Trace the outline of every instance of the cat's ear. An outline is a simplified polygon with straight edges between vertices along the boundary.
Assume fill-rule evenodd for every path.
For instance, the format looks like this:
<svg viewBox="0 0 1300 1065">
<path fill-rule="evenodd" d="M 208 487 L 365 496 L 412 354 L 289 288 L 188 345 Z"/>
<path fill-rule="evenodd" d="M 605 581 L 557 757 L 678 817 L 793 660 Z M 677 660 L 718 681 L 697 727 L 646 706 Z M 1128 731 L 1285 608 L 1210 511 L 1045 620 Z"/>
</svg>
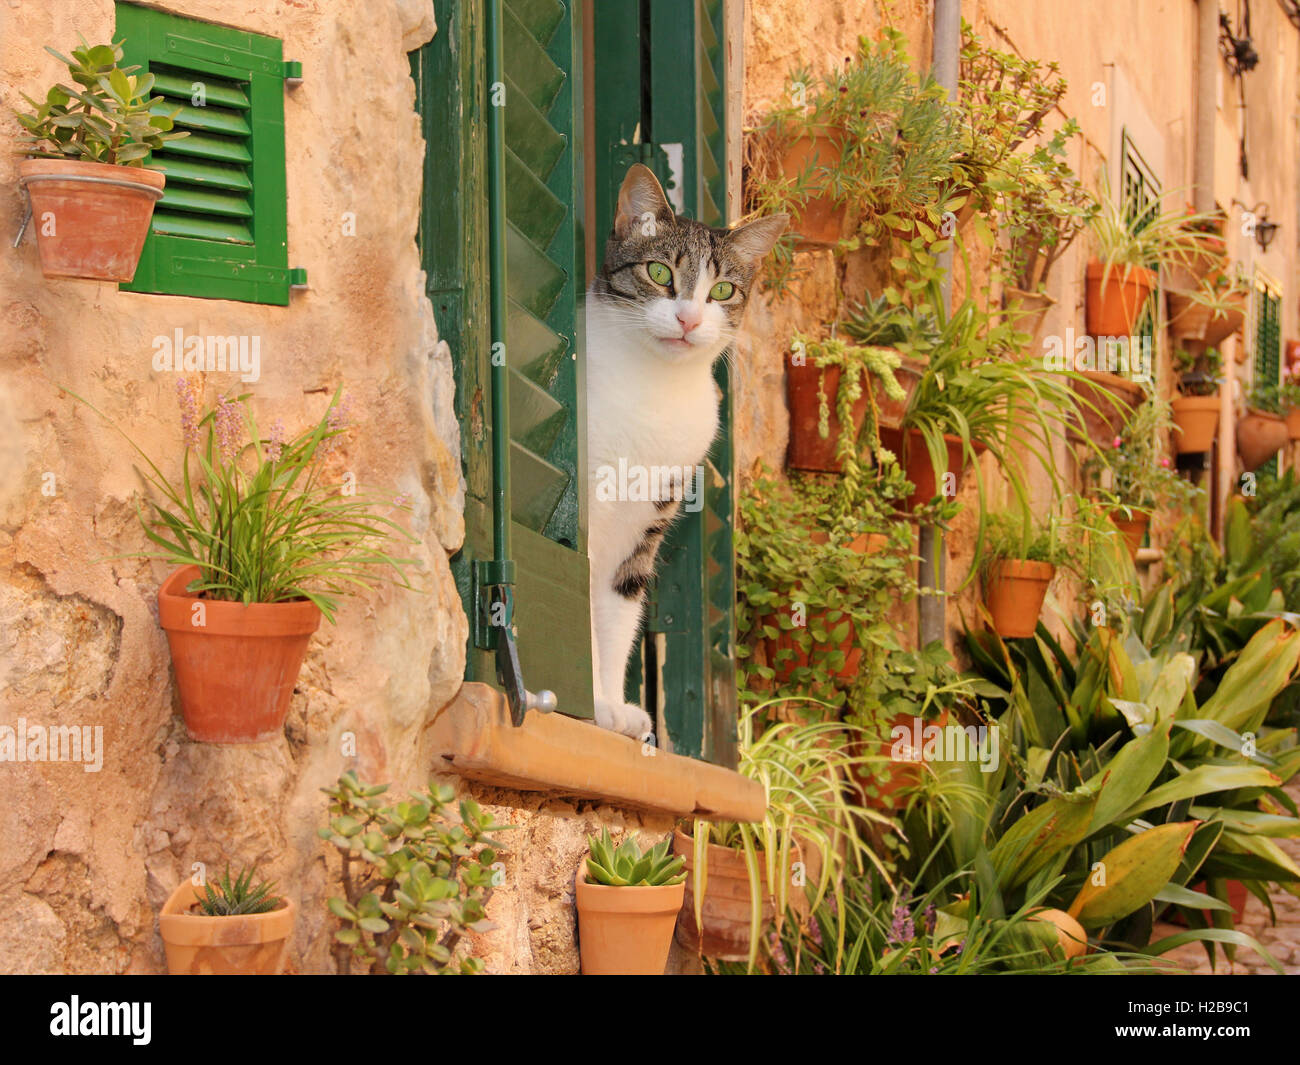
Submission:
<svg viewBox="0 0 1300 1065">
<path fill-rule="evenodd" d="M 654 173 L 647 167 L 641 164 L 635 164 L 630 167 L 619 191 L 614 229 L 617 236 L 624 237 L 635 229 L 641 230 L 645 236 L 653 236 L 653 224 L 674 224 L 674 214 Z"/>
<path fill-rule="evenodd" d="M 772 249 L 789 224 L 789 215 L 783 213 L 763 217 L 728 231 L 728 242 L 737 255 L 756 263 L 764 258 Z"/>
</svg>

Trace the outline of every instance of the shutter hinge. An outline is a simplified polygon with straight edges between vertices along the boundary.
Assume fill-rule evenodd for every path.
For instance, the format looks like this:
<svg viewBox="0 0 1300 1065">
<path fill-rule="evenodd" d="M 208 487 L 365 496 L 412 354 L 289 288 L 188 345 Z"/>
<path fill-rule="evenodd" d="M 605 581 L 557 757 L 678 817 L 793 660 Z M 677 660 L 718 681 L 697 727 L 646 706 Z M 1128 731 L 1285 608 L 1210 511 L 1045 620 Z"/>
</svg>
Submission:
<svg viewBox="0 0 1300 1065">
<path fill-rule="evenodd" d="M 519 661 L 514 624 L 513 586 L 515 577 L 514 561 L 476 560 L 471 565 L 473 616 L 471 623 L 473 646 L 483 650 L 494 650 L 498 682 L 504 690 L 510 707 L 512 723 L 517 727 L 521 725 L 528 710 L 550 713 L 557 708 L 556 695 L 547 689 L 535 694 L 526 690 Z"/>
<path fill-rule="evenodd" d="M 290 288 L 306 290 L 308 286 L 307 270 L 304 268 L 289 268 L 288 273 Z"/>
<path fill-rule="evenodd" d="M 283 62 L 283 76 L 286 86 L 290 88 L 295 88 L 303 81 L 303 67 L 301 61 L 288 60 Z"/>
</svg>

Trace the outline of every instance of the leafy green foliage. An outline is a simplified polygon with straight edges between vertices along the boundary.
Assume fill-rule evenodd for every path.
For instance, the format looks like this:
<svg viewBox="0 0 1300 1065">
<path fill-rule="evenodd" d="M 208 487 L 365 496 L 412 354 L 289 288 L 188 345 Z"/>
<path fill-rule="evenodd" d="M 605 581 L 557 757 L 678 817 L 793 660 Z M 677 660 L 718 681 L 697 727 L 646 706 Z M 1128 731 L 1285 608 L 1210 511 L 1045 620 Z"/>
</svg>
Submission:
<svg viewBox="0 0 1300 1065">
<path fill-rule="evenodd" d="M 671 838 L 667 838 L 644 853 L 633 835 L 629 835 L 615 847 L 608 829 L 604 828 L 600 837 L 588 836 L 590 854 L 586 861 L 587 881 L 593 884 L 618 887 L 667 886 L 683 883 L 686 878 L 684 858 L 668 854 Z"/>
<path fill-rule="evenodd" d="M 221 399 L 206 412 L 199 411 L 197 388 L 180 379 L 178 386 L 185 443 L 178 482 L 168 478 L 128 434 L 106 417 L 148 466 L 141 474 L 159 497 L 148 501 L 152 516 L 138 512 L 147 538 L 160 550 L 126 557 L 161 558 L 176 566 L 197 565 L 201 576 L 187 590 L 215 599 L 255 604 L 311 599 L 333 623 L 338 597 L 358 593 L 380 582 L 386 571 L 400 587 L 412 588 L 404 570 L 416 561 L 394 557 L 381 549 L 394 534 L 412 543 L 419 541 L 378 509 L 410 509 L 402 500 L 357 493 L 353 484 L 331 478 L 329 458 L 349 431 L 340 387 L 319 422 L 288 440 L 275 425 L 266 437 L 258 430 L 249 395 Z M 92 404 L 64 389 L 103 416 Z"/>
<path fill-rule="evenodd" d="M 245 869 L 231 882 L 228 866 L 221 879 L 215 882 L 205 883 L 203 896 L 199 898 L 197 905 L 203 914 L 209 916 L 233 916 L 266 913 L 277 908 L 282 900 L 274 893 L 276 889 L 274 884 L 264 881 L 254 884 L 255 869 Z"/>
<path fill-rule="evenodd" d="M 328 908 L 341 924 L 334 937 L 340 973 L 350 973 L 354 960 L 375 973 L 473 974 L 484 971 L 483 960 L 468 954 L 462 941 L 466 935 L 493 929 L 485 909 L 500 875 L 493 867 L 501 847 L 490 835 L 509 827 L 497 824 L 472 798 L 459 802 L 459 822 L 451 820 L 454 791 L 450 786 L 430 784 L 426 792 L 392 804 L 384 800 L 387 785 L 365 786 L 350 770 L 332 787 L 323 789 L 330 798 L 328 826 L 318 831 L 341 855 L 344 896 L 329 898 Z"/>
<path fill-rule="evenodd" d="M 27 154 L 40 157 L 63 158 L 142 167 L 145 156 L 168 141 L 189 135 L 184 131 L 173 131 L 173 120 L 180 109 L 167 113 L 159 110 L 165 103 L 162 97 L 150 97 L 155 81 L 153 74 L 136 75 L 139 66 L 119 67 L 123 54 L 121 42 L 91 46 L 82 39 L 82 47 L 73 50 L 72 60 L 49 48 L 45 50 L 67 66 L 75 87 L 60 83 L 50 88 L 42 102 L 23 95 L 33 110 L 16 115 L 27 135 L 19 139 L 28 145 Z"/>
<path fill-rule="evenodd" d="M 1096 450 L 1087 459 L 1084 472 L 1093 495 L 1110 507 L 1121 509 L 1128 515 L 1153 512 L 1159 506 L 1169 506 L 1184 512 L 1190 512 L 1204 495 L 1201 490 L 1179 475 L 1167 453 L 1166 443 L 1173 428 L 1170 402 L 1151 392 L 1134 410 L 1133 414 L 1109 448 Z"/>
</svg>

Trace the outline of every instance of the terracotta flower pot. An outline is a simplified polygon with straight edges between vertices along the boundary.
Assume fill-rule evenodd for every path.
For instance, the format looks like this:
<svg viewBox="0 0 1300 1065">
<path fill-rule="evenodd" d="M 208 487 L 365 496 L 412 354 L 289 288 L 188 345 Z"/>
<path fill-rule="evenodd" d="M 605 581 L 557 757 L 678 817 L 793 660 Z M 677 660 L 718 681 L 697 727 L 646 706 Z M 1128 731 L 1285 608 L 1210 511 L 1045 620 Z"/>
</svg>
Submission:
<svg viewBox="0 0 1300 1065">
<path fill-rule="evenodd" d="M 279 975 L 283 968 L 298 908 L 291 899 L 283 898 L 281 906 L 267 913 L 222 917 L 207 916 L 192 910 L 202 890 L 186 878 L 164 903 L 159 920 L 160 930 L 165 948 L 168 970 L 171 975 Z"/>
<path fill-rule="evenodd" d="M 1026 291 L 1012 286 L 1006 286 L 1003 291 L 1003 305 L 1007 309 L 1017 308 L 1020 314 L 1014 321 L 1015 329 L 1026 332 L 1037 338 L 1045 316 L 1056 301 L 1046 293 Z"/>
<path fill-rule="evenodd" d="M 250 743 L 273 739 L 281 733 L 309 640 L 320 624 L 321 612 L 311 601 L 245 604 L 201 598 L 184 590 L 200 574 L 196 565 L 177 569 L 158 590 L 159 620 L 167 635 L 186 727 L 192 740 L 216 743 Z"/>
<path fill-rule="evenodd" d="M 783 605 L 776 614 L 763 617 L 763 623 L 778 628 L 779 634 L 775 639 L 763 638 L 766 660 L 776 671 L 776 684 L 787 682 L 796 669 L 808 666 L 813 655 L 823 656 L 836 648 L 844 655 L 843 666 L 829 675 L 846 679 L 856 676 L 863 652 L 854 646 L 854 634 L 851 627 L 845 638 L 836 645 L 814 642 L 807 653 L 800 647 L 793 630 L 781 629 L 778 616 L 793 618 L 793 610 Z M 856 554 L 877 554 L 888 546 L 889 537 L 876 533 L 864 533 L 856 537 L 849 546 Z M 843 620 L 828 622 L 828 610 L 811 611 L 805 619 L 807 626 L 818 625 L 838 626 Z M 828 533 L 814 529 L 810 534 L 810 541 L 817 543 L 827 543 Z M 792 654 L 777 665 L 777 655 L 784 650 Z"/>
<path fill-rule="evenodd" d="M 684 858 L 687 871 L 686 888 L 676 928 L 676 941 L 684 948 L 714 959 L 734 961 L 748 960 L 750 945 L 751 886 L 743 852 L 710 843 L 707 848 L 706 886 L 702 910 L 703 935 L 695 920 L 694 838 L 678 830 L 674 832 L 673 853 Z M 796 913 L 805 916 L 809 913 L 809 901 L 805 892 L 792 884 L 787 898 Z M 821 864 L 815 851 L 809 848 L 804 873 L 805 883 L 815 883 L 821 874 Z M 766 925 L 774 919 L 775 907 L 770 895 L 762 903 L 762 919 Z M 757 857 L 760 870 L 765 869 L 764 854 L 759 850 Z"/>
<path fill-rule="evenodd" d="M 1156 275 L 1150 270 L 1140 267 L 1133 267 L 1126 272 L 1124 266 L 1114 265 L 1107 276 L 1104 264 L 1096 259 L 1088 263 L 1086 274 L 1087 324 L 1089 333 L 1094 336 L 1130 337 L 1143 308 L 1156 283 Z"/>
<path fill-rule="evenodd" d="M 1143 385 L 1126 377 L 1103 371 L 1084 371 L 1083 375 L 1086 380 L 1072 380 L 1072 387 L 1089 406 L 1080 406 L 1083 434 L 1099 446 L 1108 447 L 1145 396 Z M 1081 435 L 1073 424 L 1069 428 L 1069 438 L 1077 440 Z"/>
<path fill-rule="evenodd" d="M 985 601 L 995 630 L 999 636 L 1006 638 L 1024 638 L 1034 635 L 1048 587 L 1055 574 L 1055 567 L 1047 562 L 1012 559 L 1002 559 L 992 564 L 985 583 Z"/>
<path fill-rule="evenodd" d="M 887 766 L 879 762 L 855 765 L 851 771 L 862 792 L 863 806 L 890 814 L 901 807 L 900 793 L 906 788 L 915 787 L 921 782 L 923 770 L 918 760 L 899 759 L 890 761 Z M 901 714 L 888 721 L 880 736 L 881 746 L 877 748 L 864 742 L 854 744 L 855 752 L 861 755 L 875 752 L 891 754 L 894 728 L 902 727 L 913 735 L 917 718 L 911 714 Z M 935 719 L 923 722 L 922 729 L 930 725 L 945 729 L 949 721 L 949 713 L 945 709 Z M 874 796 L 866 792 L 869 786 L 875 790 Z"/>
<path fill-rule="evenodd" d="M 814 184 L 824 180 L 826 174 L 817 171 L 838 167 L 842 159 L 842 148 L 830 135 L 818 134 L 814 136 L 800 136 L 792 143 L 782 160 L 783 173 L 787 179 L 794 179 L 806 172 L 812 172 Z M 800 244 L 819 246 L 833 246 L 839 242 L 845 209 L 831 194 L 812 197 L 795 219 L 793 228 L 801 236 Z"/>
<path fill-rule="evenodd" d="M 1186 292 L 1170 291 L 1168 297 L 1171 333 L 1177 338 L 1200 340 L 1211 346 L 1219 344 L 1242 329 L 1245 321 L 1245 294 L 1227 308 L 1221 308 L 1218 314 L 1208 306 L 1193 299 Z"/>
<path fill-rule="evenodd" d="M 1220 409 L 1219 396 L 1184 396 L 1173 399 L 1171 406 L 1174 425 L 1178 431 L 1175 437 L 1175 448 L 1178 453 L 1197 453 L 1210 451 L 1216 439 Z"/>
<path fill-rule="evenodd" d="M 135 167 L 66 159 L 26 159 L 19 163 L 19 183 L 27 189 L 32 205 L 32 223 L 45 278 L 73 278 L 128 283 L 134 275 L 149 228 L 156 201 L 161 198 L 166 178 L 162 172 Z"/>
<path fill-rule="evenodd" d="M 1281 416 L 1250 408 L 1245 417 L 1238 421 L 1236 429 L 1237 448 L 1246 472 L 1253 471 L 1266 462 L 1290 440 L 1288 424 Z"/>
<path fill-rule="evenodd" d="M 1247 296 L 1243 292 L 1237 299 L 1235 305 L 1224 314 L 1210 317 L 1201 338 L 1210 346 L 1217 346 L 1243 329 L 1246 317 Z"/>
<path fill-rule="evenodd" d="M 1167 273 L 1169 287 L 1185 290 L 1198 288 L 1201 281 L 1215 271 L 1223 269 L 1227 259 L 1226 244 L 1222 236 L 1208 233 L 1203 233 L 1196 237 L 1197 249 L 1185 259 L 1170 266 Z"/>
<path fill-rule="evenodd" d="M 939 494 L 937 475 L 922 433 L 914 429 L 907 430 L 906 437 L 902 430 L 882 427 L 880 434 L 882 445 L 898 457 L 908 479 L 914 486 L 914 490 L 904 503 L 907 511 L 913 511 Z M 960 438 L 945 434 L 947 457 L 947 471 L 955 475 L 955 491 L 960 491 L 961 477 L 965 467 L 965 454 Z M 975 443 L 974 448 L 978 454 L 988 449 L 983 444 Z"/>
<path fill-rule="evenodd" d="M 666 966 L 677 916 L 681 908 L 685 883 L 665 886 L 615 887 L 588 883 L 580 870 L 574 887 L 578 917 L 581 970 L 584 975 L 662 975 Z"/>
<path fill-rule="evenodd" d="M 1300 407 L 1295 407 L 1290 410 L 1286 418 L 1289 440 L 1293 442 L 1300 439 Z"/>
<path fill-rule="evenodd" d="M 810 364 L 790 366 L 787 373 L 787 402 L 790 415 L 790 433 L 787 451 L 787 466 L 791 469 L 818 472 L 839 473 L 843 467 L 837 457 L 837 445 L 841 424 L 837 411 L 836 398 L 842 374 L 839 367 L 820 368 Z M 881 427 L 897 426 L 919 381 L 924 364 L 917 359 L 905 359 L 895 376 L 905 393 L 901 401 L 889 399 L 875 375 L 868 375 L 877 406 L 878 421 Z M 852 407 L 854 435 L 861 431 L 869 400 L 865 392 Z M 828 433 L 824 440 L 819 434 L 820 396 L 823 387 L 829 406 Z"/>
<path fill-rule="evenodd" d="M 1122 510 L 1111 511 L 1110 519 L 1125 539 L 1131 558 L 1136 559 L 1137 555 L 1141 548 L 1150 523 L 1150 516 L 1146 514 L 1136 514 L 1131 518 L 1125 518 Z"/>
</svg>

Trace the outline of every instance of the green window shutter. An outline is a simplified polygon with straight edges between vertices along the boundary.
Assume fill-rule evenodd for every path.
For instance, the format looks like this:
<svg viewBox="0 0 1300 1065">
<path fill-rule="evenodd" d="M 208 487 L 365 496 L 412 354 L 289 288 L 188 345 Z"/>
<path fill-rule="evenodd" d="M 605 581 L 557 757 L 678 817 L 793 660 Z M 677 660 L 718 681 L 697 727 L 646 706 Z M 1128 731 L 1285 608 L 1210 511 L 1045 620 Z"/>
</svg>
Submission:
<svg viewBox="0 0 1300 1065">
<path fill-rule="evenodd" d="M 1280 320 L 1281 316 L 1281 296 L 1263 281 L 1257 283 L 1255 293 L 1254 351 L 1253 379 L 1255 383 L 1276 383 L 1280 381 L 1281 350 Z M 1277 476 L 1279 469 L 1278 456 L 1274 454 L 1256 473 Z"/>
<path fill-rule="evenodd" d="M 598 233 L 610 231 L 617 189 L 629 164 L 640 160 L 655 169 L 680 211 L 716 227 L 725 224 L 725 68 L 722 0 L 649 0 L 644 22 L 635 5 L 601 5 L 595 11 L 597 179 Z M 628 698 L 640 698 L 652 712 L 662 703 L 667 731 L 666 744 L 673 752 L 732 766 L 736 765 L 736 700 L 735 671 L 732 412 L 727 364 L 721 360 L 714 374 L 722 391 L 721 430 L 705 462 L 704 507 L 697 513 L 682 513 L 660 550 L 657 583 L 651 592 L 642 655 L 633 657 L 627 681 Z M 638 127 L 644 143 L 630 143 Z"/>
<path fill-rule="evenodd" d="M 157 206 L 135 278 L 123 290 L 287 305 L 292 277 L 288 265 L 282 45 L 278 39 L 196 21 L 128 4 L 117 4 L 115 38 L 123 43 L 124 63 L 155 74 L 155 93 L 166 100 L 160 110 L 179 111 L 175 124 L 190 133 L 152 154 L 146 164 L 162 169 L 168 176 L 164 196 Z"/>
<path fill-rule="evenodd" d="M 576 310 L 582 275 L 583 246 L 577 207 L 581 202 L 581 159 L 575 145 L 580 130 L 578 80 L 580 18 L 574 7 L 555 0 L 502 0 L 502 48 L 505 59 L 505 161 L 508 397 L 511 536 L 515 566 L 514 625 L 521 671 L 530 690 L 552 689 L 564 714 L 591 717 L 592 687 L 588 583 L 582 477 L 585 430 Z M 487 101 L 483 0 L 434 0 L 439 34 L 410 57 L 426 146 L 425 186 L 419 238 L 439 331 L 453 351 L 466 489 L 466 545 L 451 562 L 467 613 L 474 620 L 481 612 L 474 563 L 492 558 L 491 427 L 485 124 Z M 496 661 L 488 638 L 480 627 L 471 633 L 466 675 L 469 680 L 496 681 Z"/>
</svg>

